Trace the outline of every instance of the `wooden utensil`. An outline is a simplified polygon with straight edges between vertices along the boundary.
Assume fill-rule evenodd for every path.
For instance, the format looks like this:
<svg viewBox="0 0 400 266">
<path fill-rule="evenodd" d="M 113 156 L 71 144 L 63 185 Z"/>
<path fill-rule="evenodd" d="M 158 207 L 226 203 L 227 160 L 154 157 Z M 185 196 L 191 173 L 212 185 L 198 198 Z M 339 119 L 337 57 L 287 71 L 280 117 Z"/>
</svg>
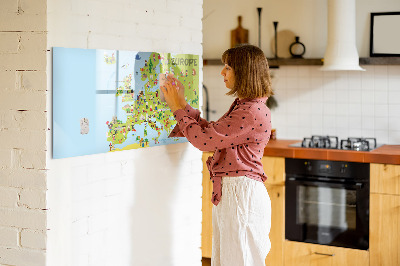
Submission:
<svg viewBox="0 0 400 266">
<path fill-rule="evenodd" d="M 248 41 L 249 31 L 241 26 L 242 18 L 241 16 L 238 16 L 238 27 L 235 29 L 231 31 L 231 48 L 235 47 L 239 44 L 248 43 Z"/>
</svg>

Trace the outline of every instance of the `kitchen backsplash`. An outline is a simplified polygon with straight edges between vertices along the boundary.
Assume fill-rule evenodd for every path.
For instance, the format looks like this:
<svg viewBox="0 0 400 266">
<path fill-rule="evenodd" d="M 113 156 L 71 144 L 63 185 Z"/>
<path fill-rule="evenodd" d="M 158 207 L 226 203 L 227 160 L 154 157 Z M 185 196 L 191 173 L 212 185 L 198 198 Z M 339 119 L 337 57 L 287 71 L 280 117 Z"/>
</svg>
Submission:
<svg viewBox="0 0 400 266">
<path fill-rule="evenodd" d="M 277 138 L 284 139 L 299 139 L 313 135 L 334 135 L 340 138 L 355 137 L 376 137 L 379 144 L 400 144 L 400 66 L 374 65 L 364 65 L 365 71 L 338 71 L 328 72 L 320 71 L 318 66 L 282 66 L 278 69 L 270 69 L 273 77 L 273 87 L 278 104 L 277 108 L 272 110 L 272 123 L 277 132 Z M 209 108 L 216 113 L 210 113 L 209 120 L 217 120 L 229 107 L 234 98 L 224 95 L 227 91 L 220 75 L 221 66 L 204 66 L 204 84 L 209 90 Z"/>
</svg>

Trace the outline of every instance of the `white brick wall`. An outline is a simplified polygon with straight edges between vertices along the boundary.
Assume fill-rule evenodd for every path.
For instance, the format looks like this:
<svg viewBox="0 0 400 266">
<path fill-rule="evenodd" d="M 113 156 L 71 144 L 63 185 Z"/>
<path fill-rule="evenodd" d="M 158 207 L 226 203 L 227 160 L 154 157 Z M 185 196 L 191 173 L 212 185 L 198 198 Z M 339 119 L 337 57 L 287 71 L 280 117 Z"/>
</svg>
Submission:
<svg viewBox="0 0 400 266">
<path fill-rule="evenodd" d="M 45 265 L 45 252 L 41 250 L 37 250 L 22 248 L 23 249 L 6 248 L 0 247 L 0 256 L 2 260 L 2 264 L 7 266 L 10 265 Z"/>
<path fill-rule="evenodd" d="M 46 234 L 45 236 L 46 231 L 33 230 L 23 229 L 21 232 L 21 246 L 26 248 L 37 249 L 42 249 L 42 250 L 46 249 Z"/>
<path fill-rule="evenodd" d="M 0 31 L 31 32 L 46 32 L 46 1 L 39 0 L 34 2 L 23 0 L 19 1 L 7 0 L 2 0 L 1 3 L 1 9 L 0 11 L 2 19 L 0 21 Z"/>
<path fill-rule="evenodd" d="M 202 0 L 117 1 L 77 0 L 26 1 L 3 0 L 0 5 L 0 116 L 0 265 L 200 265 L 201 181 L 201 153 L 187 144 L 181 144 L 108 154 L 103 154 L 60 160 L 51 160 L 51 57 L 48 51 L 54 46 L 189 53 L 202 54 Z"/>
<path fill-rule="evenodd" d="M 45 265 L 45 248 L 47 223 L 46 202 L 46 133 L 47 129 L 46 112 L 46 47 L 47 38 L 46 29 L 46 0 L 26 1 L 2 0 L 0 4 L 0 130 L 0 265 Z"/>
<path fill-rule="evenodd" d="M 51 159 L 51 152 L 47 153 L 48 183 L 47 204 L 48 214 L 47 264 L 60 266 L 81 265 L 116 265 L 120 266 L 141 265 L 201 265 L 201 186 L 202 174 L 201 153 L 187 143 L 55 160 Z M 202 0 L 158 0 L 154 1 L 140 0 L 49 0 L 48 5 L 48 49 L 54 46 L 97 49 L 112 49 L 202 54 Z M 48 124 L 49 130 L 47 138 L 49 148 L 51 143 L 51 75 L 48 74 L 47 84 L 49 88 L 48 103 Z M 51 58 L 48 57 L 48 73 L 51 73 Z"/>
<path fill-rule="evenodd" d="M 13 208 L 17 207 L 18 202 L 19 198 L 19 193 L 18 195 L 19 190 L 17 188 L 5 187 L 0 187 L 0 207 Z"/>
<path fill-rule="evenodd" d="M 9 227 L 13 227 L 46 230 L 46 212 L 41 210 L 30 209 L 22 208 L 2 208 L 0 211 L 0 216 L 3 218 L 0 222 L 0 226 Z"/>
<path fill-rule="evenodd" d="M 0 226 L 0 247 L 12 247 L 17 248 L 19 243 L 19 230 L 15 228 L 1 228 Z"/>
<path fill-rule="evenodd" d="M 6 168 L 4 169 L 0 169 L 0 186 L 10 187 L 25 188 L 29 189 L 30 188 L 42 189 L 45 190 L 46 188 L 46 170 L 36 169 L 21 169 L 23 168 L 15 169 Z"/>
</svg>

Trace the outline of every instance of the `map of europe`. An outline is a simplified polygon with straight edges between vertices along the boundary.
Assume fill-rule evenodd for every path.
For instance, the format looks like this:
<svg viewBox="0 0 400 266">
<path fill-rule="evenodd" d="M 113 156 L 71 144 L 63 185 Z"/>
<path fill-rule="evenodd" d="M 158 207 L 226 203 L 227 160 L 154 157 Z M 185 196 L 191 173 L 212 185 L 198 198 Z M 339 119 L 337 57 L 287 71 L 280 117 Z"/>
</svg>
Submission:
<svg viewBox="0 0 400 266">
<path fill-rule="evenodd" d="M 62 158 L 134 149 L 162 145 L 185 142 L 186 138 L 167 138 L 176 124 L 172 113 L 160 96 L 160 74 L 172 74 L 185 86 L 185 99 L 194 109 L 199 107 L 199 55 L 148 52 L 84 49 L 53 47 L 53 158 Z"/>
</svg>

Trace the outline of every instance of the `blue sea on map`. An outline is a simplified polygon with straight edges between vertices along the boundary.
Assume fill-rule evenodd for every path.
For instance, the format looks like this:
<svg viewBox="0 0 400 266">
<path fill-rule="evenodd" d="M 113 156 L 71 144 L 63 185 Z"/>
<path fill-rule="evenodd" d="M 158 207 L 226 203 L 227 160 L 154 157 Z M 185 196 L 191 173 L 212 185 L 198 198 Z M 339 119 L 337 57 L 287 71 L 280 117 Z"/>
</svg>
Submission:
<svg viewBox="0 0 400 266">
<path fill-rule="evenodd" d="M 144 87 L 150 80 L 141 78 L 141 73 L 152 53 L 148 52 L 103 50 L 53 47 L 53 158 L 62 158 L 100 153 L 135 148 L 186 142 L 186 138 L 168 138 L 167 127 L 160 122 L 169 120 L 169 126 L 176 122 L 172 119 L 161 120 L 137 123 L 128 125 L 127 121 L 134 115 L 126 110 L 133 110 L 138 103 L 139 95 L 145 91 Z M 125 92 L 117 97 L 115 92 L 119 89 L 128 87 L 132 89 L 132 93 Z M 153 85 L 146 92 L 155 92 L 159 90 L 159 85 Z M 154 68 L 155 75 L 161 72 L 159 63 Z M 157 112 L 165 113 L 167 109 L 162 109 L 159 104 Z M 122 133 L 123 139 L 118 140 Z M 147 132 L 144 136 L 142 132 Z M 141 116 L 149 116 L 145 114 Z"/>
</svg>

